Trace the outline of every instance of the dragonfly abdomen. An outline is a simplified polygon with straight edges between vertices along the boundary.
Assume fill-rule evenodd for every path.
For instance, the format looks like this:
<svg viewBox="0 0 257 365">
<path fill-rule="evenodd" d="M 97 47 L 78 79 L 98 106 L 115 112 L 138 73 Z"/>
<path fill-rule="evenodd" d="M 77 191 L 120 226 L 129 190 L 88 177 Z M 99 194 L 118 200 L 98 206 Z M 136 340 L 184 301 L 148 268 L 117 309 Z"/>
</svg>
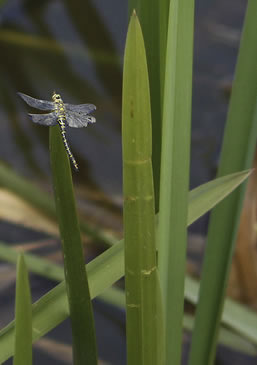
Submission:
<svg viewBox="0 0 257 365">
<path fill-rule="evenodd" d="M 60 127 L 61 132 L 64 145 L 67 153 L 76 171 L 78 171 L 78 165 L 72 153 L 67 140 L 66 135 L 66 131 L 65 120 L 62 118 L 58 118 L 58 120 L 57 121 Z"/>
</svg>

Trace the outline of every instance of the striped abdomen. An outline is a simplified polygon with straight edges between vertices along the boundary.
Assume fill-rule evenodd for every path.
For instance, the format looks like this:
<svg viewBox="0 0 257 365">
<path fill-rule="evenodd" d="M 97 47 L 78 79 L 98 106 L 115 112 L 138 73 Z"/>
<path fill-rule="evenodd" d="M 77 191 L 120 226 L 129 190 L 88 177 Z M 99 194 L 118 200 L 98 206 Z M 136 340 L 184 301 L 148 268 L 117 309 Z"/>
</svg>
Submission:
<svg viewBox="0 0 257 365">
<path fill-rule="evenodd" d="M 64 143 L 65 148 L 70 159 L 76 171 L 78 171 L 78 165 L 70 149 L 68 142 L 66 138 L 66 134 L 65 119 L 61 117 L 61 118 L 59 117 L 57 121 L 60 127 L 63 141 Z"/>
</svg>

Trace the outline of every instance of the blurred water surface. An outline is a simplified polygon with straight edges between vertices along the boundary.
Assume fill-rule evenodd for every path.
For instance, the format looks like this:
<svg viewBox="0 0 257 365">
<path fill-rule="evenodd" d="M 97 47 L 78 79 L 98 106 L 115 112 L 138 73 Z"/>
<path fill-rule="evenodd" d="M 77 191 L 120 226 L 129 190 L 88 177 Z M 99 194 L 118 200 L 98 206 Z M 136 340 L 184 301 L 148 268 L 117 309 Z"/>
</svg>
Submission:
<svg viewBox="0 0 257 365">
<path fill-rule="evenodd" d="M 127 2 L 98 0 L 84 1 L 48 1 L 15 0 L 3 2 L 0 15 L 0 39 L 1 49 L 0 72 L 1 77 L 0 90 L 0 157 L 17 171 L 28 176 L 36 176 L 49 181 L 48 128 L 33 124 L 27 116 L 28 109 L 15 93 L 20 91 L 37 98 L 50 99 L 53 89 L 60 93 L 65 101 L 71 103 L 94 103 L 97 107 L 96 115 L 97 124 L 79 130 L 69 129 L 69 135 L 72 149 L 79 162 L 80 172 L 75 178 L 82 184 L 105 193 L 109 196 L 120 196 L 122 188 L 120 127 L 121 101 L 122 62 L 127 23 Z M 237 6 L 230 0 L 224 5 L 221 0 L 205 2 L 200 0 L 196 2 L 194 79 L 193 102 L 191 184 L 193 188 L 213 177 L 218 157 L 227 106 L 222 90 L 223 83 L 232 78 L 245 6 L 245 2 L 241 0 L 237 1 Z"/>
<path fill-rule="evenodd" d="M 33 124 L 27 115 L 28 109 L 15 93 L 20 91 L 37 98 L 50 99 L 53 89 L 60 93 L 65 101 L 71 103 L 93 103 L 98 107 L 96 112 L 97 124 L 78 130 L 69 129 L 70 144 L 80 167 L 80 173 L 75 176 L 75 180 L 85 187 L 99 193 L 102 198 L 113 198 L 120 203 L 122 186 L 121 151 L 120 133 L 122 62 L 127 23 L 127 2 L 114 0 L 106 2 L 102 0 L 80 1 L 75 2 L 54 0 L 35 1 L 27 0 L 12 0 L 3 2 L 0 11 L 0 43 L 1 47 L 0 74 L 1 79 L 0 88 L 0 158 L 12 166 L 17 172 L 49 183 L 48 128 Z M 214 177 L 218 157 L 227 107 L 227 103 L 222 88 L 232 79 L 245 7 L 246 3 L 242 0 L 237 1 L 237 6 L 230 0 L 224 4 L 221 0 L 204 2 L 200 0 L 196 2 L 194 79 L 193 100 L 191 184 L 192 188 Z M 204 230 L 206 224 L 202 221 L 195 226 L 196 231 Z"/>
</svg>

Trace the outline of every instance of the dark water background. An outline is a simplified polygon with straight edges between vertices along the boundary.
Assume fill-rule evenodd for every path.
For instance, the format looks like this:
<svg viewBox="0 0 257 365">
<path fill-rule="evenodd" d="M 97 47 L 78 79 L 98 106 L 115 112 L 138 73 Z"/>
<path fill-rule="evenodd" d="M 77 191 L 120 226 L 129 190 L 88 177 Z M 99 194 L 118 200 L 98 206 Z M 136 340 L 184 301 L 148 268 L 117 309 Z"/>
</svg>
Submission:
<svg viewBox="0 0 257 365">
<path fill-rule="evenodd" d="M 57 1 L 14 0 L 4 2 L 0 10 L 0 158 L 17 172 L 36 182 L 46 189 L 50 189 L 51 182 L 48 149 L 48 129 L 33 124 L 26 114 L 28 109 L 15 93 L 20 91 L 37 98 L 50 99 L 53 89 L 60 93 L 65 101 L 71 103 L 94 103 L 97 107 L 96 115 L 97 123 L 85 129 L 69 129 L 69 136 L 72 149 L 80 167 L 80 173 L 74 177 L 81 207 L 86 202 L 92 204 L 94 214 L 106 222 L 114 212 L 118 223 L 110 223 L 121 231 L 122 185 L 121 146 L 120 134 L 122 63 L 127 24 L 127 2 L 114 0 L 95 0 L 81 2 Z M 196 5 L 192 134 L 191 189 L 213 178 L 217 166 L 227 108 L 227 93 L 233 76 L 246 2 L 242 0 L 207 0 L 197 0 Z M 125 364 L 125 315 L 96 300 L 94 306 L 100 357 L 114 365 Z M 48 238 L 41 234 L 1 221 L 0 226 L 0 240 L 11 243 Z M 0 322 L 1 327 L 12 318 L 14 302 L 14 281 L 0 292 L 1 317 Z M 219 364 L 253 364 L 253 360 L 223 349 L 218 352 Z M 56 284 L 34 275 L 31 280 L 33 297 L 37 299 Z M 71 339 L 68 320 L 51 332 L 49 337 L 68 344 Z M 34 364 L 67 364 L 41 350 L 35 350 Z M 191 230 L 202 234 L 206 232 L 207 218 L 204 217 L 192 226 Z"/>
</svg>

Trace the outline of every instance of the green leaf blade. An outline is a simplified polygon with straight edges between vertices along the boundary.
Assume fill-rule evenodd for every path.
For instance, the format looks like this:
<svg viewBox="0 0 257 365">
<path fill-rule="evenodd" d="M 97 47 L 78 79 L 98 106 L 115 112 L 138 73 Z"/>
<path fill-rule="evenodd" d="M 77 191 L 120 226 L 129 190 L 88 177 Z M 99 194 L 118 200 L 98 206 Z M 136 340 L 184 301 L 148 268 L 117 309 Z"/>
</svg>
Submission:
<svg viewBox="0 0 257 365">
<path fill-rule="evenodd" d="M 159 364 L 158 351 L 157 322 L 157 276 L 155 234 L 155 218 L 153 182 L 151 156 L 152 152 L 151 115 L 150 95 L 147 66 L 144 44 L 141 28 L 135 12 L 131 16 L 127 37 L 124 60 L 123 98 L 122 119 L 123 163 L 124 219 L 125 265 L 126 311 L 127 355 L 127 364 L 132 365 L 155 365 Z"/>
<path fill-rule="evenodd" d="M 18 258 L 17 267 L 16 295 L 15 320 L 15 337 L 14 360 L 14 365 L 32 365 L 32 318 L 31 297 L 29 281 L 28 277 L 28 273 L 23 254 L 20 254 Z"/>
<path fill-rule="evenodd" d="M 156 211 L 158 211 L 159 201 L 160 164 L 161 144 L 161 103 L 160 94 L 161 96 L 160 87 L 160 57 L 159 18 L 159 14 L 160 2 L 153 0 L 129 0 L 129 16 L 135 10 L 141 25 L 144 40 L 147 62 L 149 79 L 150 91 L 152 123 L 153 136 L 152 157 L 152 162 L 154 183 Z"/>
<path fill-rule="evenodd" d="M 204 214 L 203 212 L 209 211 L 227 196 L 243 182 L 246 180 L 251 173 L 252 170 L 248 170 L 239 172 L 227 175 L 213 180 L 196 188 L 190 192 L 189 197 L 196 203 L 188 205 L 188 225 L 192 224 L 195 221 Z"/>
<path fill-rule="evenodd" d="M 184 282 L 186 261 L 188 201 L 190 145 L 191 115 L 192 78 L 193 46 L 194 0 L 175 0 L 170 2 L 169 12 L 165 76 L 163 102 L 162 148 L 161 163 L 160 198 L 160 208 L 158 234 L 158 264 L 163 297 L 166 334 L 166 364 L 181 364 L 182 327 L 184 292 Z"/>
<path fill-rule="evenodd" d="M 227 198 L 213 210 L 210 219 L 207 243 L 203 265 L 199 304 L 198 305 L 189 363 L 191 365 L 211 365 L 214 361 L 219 327 L 220 323 L 231 261 L 233 254 L 244 193 L 246 186 L 242 186 Z M 257 69 L 256 65 L 257 53 L 257 39 L 256 24 L 257 2 L 249 0 L 244 25 L 230 102 L 222 149 L 218 176 L 221 176 L 250 168 L 256 147 L 257 131 Z"/>
<path fill-rule="evenodd" d="M 75 365 L 86 364 L 97 365 L 97 354 L 94 321 L 88 282 L 85 266 L 78 220 L 74 196 L 71 173 L 68 157 L 65 150 L 58 125 L 50 129 L 50 146 L 54 191 L 55 195 L 56 209 L 59 225 L 63 253 L 65 278 L 70 310 L 73 344 L 73 359 Z"/>
</svg>

